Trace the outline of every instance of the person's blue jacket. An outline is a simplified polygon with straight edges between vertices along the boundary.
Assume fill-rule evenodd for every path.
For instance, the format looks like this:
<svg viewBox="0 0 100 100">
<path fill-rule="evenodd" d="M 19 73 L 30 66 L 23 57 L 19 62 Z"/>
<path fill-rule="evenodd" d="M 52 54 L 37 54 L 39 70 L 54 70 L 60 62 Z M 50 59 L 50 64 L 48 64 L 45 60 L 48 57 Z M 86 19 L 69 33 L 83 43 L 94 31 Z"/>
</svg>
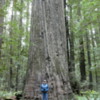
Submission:
<svg viewBox="0 0 100 100">
<path fill-rule="evenodd" d="M 48 92 L 49 89 L 48 84 L 41 84 L 40 88 L 42 93 L 43 92 L 45 92 L 43 93 Z"/>
</svg>

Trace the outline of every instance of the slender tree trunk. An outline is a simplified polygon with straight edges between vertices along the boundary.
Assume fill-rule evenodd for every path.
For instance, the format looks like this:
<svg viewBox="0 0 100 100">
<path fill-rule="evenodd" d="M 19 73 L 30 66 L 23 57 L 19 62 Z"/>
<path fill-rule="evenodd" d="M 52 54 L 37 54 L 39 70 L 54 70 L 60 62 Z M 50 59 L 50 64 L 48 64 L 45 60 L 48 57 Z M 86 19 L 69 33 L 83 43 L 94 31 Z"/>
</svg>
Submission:
<svg viewBox="0 0 100 100">
<path fill-rule="evenodd" d="M 32 4 L 33 3 L 28 1 L 27 4 L 27 16 L 26 27 L 26 31 L 28 34 L 26 34 L 26 40 L 24 41 L 29 41 L 29 39 L 30 33 L 29 35 L 30 31 L 32 30 L 29 30 L 30 23 L 32 18 L 31 19 L 32 15 L 31 17 L 32 10 L 30 13 L 30 7 Z M 23 82 L 24 83 L 22 87 L 22 91 L 24 91 L 25 83 L 26 83 L 26 79 L 28 75 L 28 70 L 27 68 L 26 75 L 25 77 L 24 75 Z"/>
<path fill-rule="evenodd" d="M 15 90 L 18 91 L 18 89 L 21 90 L 18 88 L 19 84 L 19 76 L 20 64 L 17 65 L 16 74 L 16 86 Z M 20 79 L 20 81 L 21 81 L 21 80 Z"/>
<path fill-rule="evenodd" d="M 73 29 L 73 8 L 71 4 L 70 5 L 69 7 L 70 11 L 70 18 L 69 23 L 70 21 L 69 26 L 69 49 L 70 47 L 69 51 L 70 49 L 69 54 L 70 52 L 69 57 L 69 71 L 70 81 L 73 92 L 79 94 L 80 89 L 79 91 L 79 85 L 76 79 L 75 70 L 75 59 L 74 46 L 74 41 L 75 41 Z"/>
<path fill-rule="evenodd" d="M 74 54 L 74 39 L 73 28 L 73 24 L 72 11 L 72 7 L 70 3 L 70 7 L 68 7 L 70 10 L 70 20 L 68 20 L 68 16 L 67 15 L 68 11 L 66 10 L 67 4 L 66 5 L 66 0 L 64 0 L 64 4 L 65 14 L 65 20 L 66 30 L 67 44 L 67 54 L 68 62 L 69 74 L 71 86 L 74 93 L 79 93 L 79 85 L 78 85 L 76 80 L 74 79 L 76 79 L 75 74 L 75 64 L 74 61 L 75 63 Z"/>
<path fill-rule="evenodd" d="M 28 0 L 27 3 L 27 16 L 26 27 L 27 25 L 26 30 L 27 34 L 29 31 L 29 23 L 30 19 L 29 21 L 30 15 L 30 11 L 29 10 L 30 6 L 30 2 Z"/>
<path fill-rule="evenodd" d="M 1 52 L 2 42 L 2 38 L 1 37 L 3 33 L 3 24 L 4 20 L 3 9 L 4 1 L 6 0 L 0 0 L 0 59 L 1 57 Z"/>
<path fill-rule="evenodd" d="M 100 47 L 100 33 L 99 35 L 100 31 L 100 19 L 97 20 L 99 21 L 97 21 L 98 23 L 98 30 L 97 28 L 95 35 L 96 33 L 96 38 L 97 46 Z M 98 15 L 98 19 L 100 17 Z M 99 9 L 100 11 L 100 8 Z"/>
<path fill-rule="evenodd" d="M 91 37 L 93 50 L 93 58 L 95 70 L 95 73 L 96 85 L 97 83 L 96 88 L 98 87 L 98 75 L 97 64 L 95 52 L 94 47 L 95 49 L 95 41 L 97 41 L 95 37 L 95 40 L 94 37 L 95 33 L 94 35 L 91 28 Z M 97 44 L 97 46 L 98 46 L 98 45 Z"/>
<path fill-rule="evenodd" d="M 85 60 L 84 47 L 83 38 L 81 36 L 80 41 L 80 58 L 79 56 L 80 62 L 80 69 L 81 77 L 81 81 L 85 81 L 86 79 L 86 71 L 85 64 Z"/>
<path fill-rule="evenodd" d="M 38 99 L 39 100 L 40 100 L 40 91 L 39 87 L 44 78 L 45 79 L 47 80 L 50 87 L 49 100 L 71 100 L 69 94 L 72 94 L 72 92 L 69 81 L 68 74 L 68 65 L 66 61 L 67 55 L 66 50 L 67 52 L 66 41 L 66 37 L 64 11 L 64 4 L 62 0 L 33 0 L 32 16 L 31 35 L 30 43 L 29 58 L 29 64 L 28 62 L 29 67 L 27 79 L 24 92 L 25 93 L 24 96 L 26 95 L 26 97 L 33 97 L 34 100 Z"/>
<path fill-rule="evenodd" d="M 9 61 L 10 59 L 9 72 L 9 87 L 10 89 L 9 90 L 13 88 L 13 81 L 12 83 L 13 79 L 13 71 L 12 66 L 13 68 L 13 62 L 12 57 L 13 53 L 12 40 L 12 34 L 13 36 L 12 31 L 12 27 L 10 27 L 10 37 L 11 41 L 9 42 L 11 42 L 10 47 L 10 52 L 9 50 L 10 57 Z M 13 16 L 14 18 L 13 14 L 13 11 L 12 9 L 11 21 L 13 21 Z"/>
<path fill-rule="evenodd" d="M 22 11 L 23 13 L 23 8 L 21 8 L 19 22 L 19 27 L 20 33 L 19 31 L 19 35 L 18 39 L 19 37 L 18 42 L 18 59 L 19 63 L 20 61 L 21 47 L 22 35 L 23 30 L 22 32 L 23 29 L 22 24 L 23 24 L 22 21 L 22 13 L 23 15 Z M 20 64 L 18 64 L 18 66 L 16 70 L 17 70 L 16 79 L 16 92 L 18 90 L 19 84 L 19 76 L 20 78 L 19 74 L 20 76 L 19 72 L 20 68 Z M 20 4 L 23 5 L 23 0 L 20 0 Z"/>
<path fill-rule="evenodd" d="M 93 84 L 93 80 L 91 68 L 91 59 L 90 46 L 90 42 L 88 34 L 86 32 L 86 39 L 87 51 L 88 62 L 89 70 L 89 89 L 93 90 L 91 89 L 93 89 L 93 85 L 91 84 Z"/>
<path fill-rule="evenodd" d="M 100 71 L 99 64 L 96 69 L 96 76 L 97 82 L 98 86 L 97 84 L 97 89 L 100 90 L 100 73 L 99 75 Z M 100 18 L 99 21 L 99 25 L 98 30 L 95 34 L 97 35 L 96 38 L 97 36 L 96 40 L 97 44 L 97 48 L 99 48 L 100 46 Z M 97 57 L 96 55 L 97 59 L 95 60 L 99 62 L 100 58 L 100 52 Z M 100 50 L 99 49 L 99 51 L 100 51 Z"/>
<path fill-rule="evenodd" d="M 69 27 L 68 22 L 68 17 L 66 11 L 67 13 L 66 8 L 66 0 L 64 0 L 64 4 L 65 16 L 65 20 L 66 32 L 66 36 L 67 40 L 66 38 L 67 44 L 67 56 L 68 62 L 68 66 L 70 66 L 70 58 L 69 60 L 70 54 L 69 41 L 69 30 L 68 25 Z"/>
<path fill-rule="evenodd" d="M 81 33 L 79 41 L 80 45 L 80 58 L 79 56 L 80 62 L 80 69 L 81 77 L 81 81 L 87 80 L 86 79 L 86 68 L 84 67 L 86 67 L 85 63 L 85 59 L 84 46 L 83 35 Z M 81 7 L 80 0 L 79 0 L 78 5 L 78 10 L 77 14 L 78 12 L 78 18 L 79 16 L 78 21 L 80 21 L 81 15 Z"/>
<path fill-rule="evenodd" d="M 74 73 L 75 69 L 75 62 L 74 59 L 75 61 L 74 54 L 74 39 L 73 28 L 73 24 L 72 11 L 72 6 L 70 6 L 70 66 L 69 71 L 73 73 Z"/>
</svg>

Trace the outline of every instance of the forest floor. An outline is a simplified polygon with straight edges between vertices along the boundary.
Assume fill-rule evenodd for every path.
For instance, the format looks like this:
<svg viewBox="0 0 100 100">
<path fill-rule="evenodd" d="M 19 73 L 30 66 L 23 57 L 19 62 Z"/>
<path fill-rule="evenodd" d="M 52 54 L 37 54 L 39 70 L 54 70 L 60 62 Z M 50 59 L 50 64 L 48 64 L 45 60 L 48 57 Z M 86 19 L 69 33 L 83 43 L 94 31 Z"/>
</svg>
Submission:
<svg viewBox="0 0 100 100">
<path fill-rule="evenodd" d="M 7 93 L 9 92 L 3 92 L 0 96 L 0 100 L 21 100 L 16 98 L 18 97 L 18 98 L 22 96 L 21 94 L 17 94 L 22 92 L 19 91 L 15 96 L 16 91 L 15 93 L 11 92 Z M 100 100 L 100 93 L 97 97 L 99 97 L 95 99 L 91 97 L 96 97 L 94 96 L 91 94 L 88 99 L 87 99 L 85 95 L 81 96 L 82 95 L 75 95 L 75 98 L 78 100 Z"/>
<path fill-rule="evenodd" d="M 100 100 L 100 98 L 96 98 L 98 99 L 91 98 L 87 99 L 86 97 L 82 96 L 76 96 L 77 100 Z M 14 98 L 16 97 L 13 97 L 9 99 L 1 99 L 0 97 L 0 100 L 18 100 Z"/>
<path fill-rule="evenodd" d="M 88 99 L 84 96 L 77 96 L 75 97 L 79 100 L 100 100 L 100 97 L 96 98 L 98 99 L 90 98 Z"/>
</svg>

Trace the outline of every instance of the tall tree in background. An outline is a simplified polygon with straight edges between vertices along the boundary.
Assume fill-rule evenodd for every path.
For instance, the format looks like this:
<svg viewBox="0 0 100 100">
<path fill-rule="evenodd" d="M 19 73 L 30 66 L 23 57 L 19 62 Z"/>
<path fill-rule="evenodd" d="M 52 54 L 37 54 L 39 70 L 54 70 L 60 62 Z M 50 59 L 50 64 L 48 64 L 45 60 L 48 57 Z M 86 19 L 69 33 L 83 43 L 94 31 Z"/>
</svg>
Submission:
<svg viewBox="0 0 100 100">
<path fill-rule="evenodd" d="M 98 78 L 97 67 L 96 69 L 97 64 L 96 55 L 94 54 L 96 54 L 94 49 L 95 47 L 95 42 L 97 39 L 95 41 L 94 35 L 96 34 L 93 34 L 92 29 L 92 27 L 90 33 L 91 31 L 91 38 L 93 50 L 93 58 L 95 69 L 95 76 L 96 84 L 98 84 Z M 98 87 L 97 85 L 96 88 Z"/>
<path fill-rule="evenodd" d="M 86 79 L 86 68 L 84 67 L 86 67 L 85 63 L 85 59 L 84 48 L 84 44 L 83 37 L 80 37 L 80 69 L 81 77 L 81 81 L 85 81 Z"/>
<path fill-rule="evenodd" d="M 81 81 L 87 80 L 86 79 L 86 71 L 85 58 L 84 46 L 84 42 L 83 38 L 84 36 L 81 31 L 79 32 L 81 32 L 79 41 L 80 43 L 80 47 L 79 45 L 80 51 L 80 58 L 79 56 L 80 62 L 80 69 L 81 77 Z M 78 9 L 77 7 L 78 11 L 77 9 L 78 13 L 77 11 L 78 16 L 78 20 L 79 22 L 82 17 L 81 14 L 81 5 L 80 0 L 79 0 L 78 5 Z"/>
<path fill-rule="evenodd" d="M 70 27 L 70 32 L 69 36 L 70 48 L 70 66 L 69 71 L 72 73 L 76 72 L 75 71 L 75 65 L 74 52 L 74 39 L 73 26 L 73 17 L 72 13 L 73 15 L 72 10 L 73 10 L 72 5 L 69 6 L 70 12 L 70 22 L 69 20 L 70 24 L 69 23 Z"/>
<path fill-rule="evenodd" d="M 67 56 L 68 66 L 69 72 L 70 82 L 73 92 L 77 93 L 75 92 L 79 93 L 79 89 L 78 86 L 79 88 L 77 81 L 76 82 L 75 68 L 75 59 L 74 48 L 74 44 L 75 40 L 74 37 L 74 33 L 73 28 L 74 30 L 73 23 L 73 5 L 71 3 L 73 2 L 71 0 L 67 0 L 70 2 L 68 2 L 65 0 L 64 1 L 65 15 L 65 21 L 66 29 L 67 43 Z M 69 16 L 68 15 L 69 12 Z M 69 19 L 67 18 L 69 17 Z"/>
<path fill-rule="evenodd" d="M 22 9 L 19 9 L 20 14 L 19 19 L 19 29 L 18 42 L 18 50 L 19 48 L 18 53 L 18 62 L 20 62 L 20 61 L 21 47 L 22 35 L 23 29 L 23 25 L 22 21 L 23 17 L 22 18 L 23 12 L 23 7 L 20 8 Z M 17 69 L 16 80 L 16 92 L 18 90 L 19 82 L 19 72 L 21 65 L 20 67 L 20 63 L 17 65 L 16 71 Z M 20 5 L 24 6 L 23 5 L 23 0 L 20 0 Z"/>
<path fill-rule="evenodd" d="M 64 0 L 64 7 L 65 13 L 64 11 L 65 16 L 65 20 L 66 32 L 66 36 L 67 40 L 66 38 L 67 44 L 67 54 L 68 66 L 70 66 L 70 64 L 69 57 L 70 55 L 69 48 L 70 50 L 69 45 L 69 28 L 68 17 L 68 13 L 67 12 L 69 11 L 66 10 L 67 4 L 66 0 Z"/>
<path fill-rule="evenodd" d="M 2 36 L 3 32 L 3 28 L 4 16 L 4 9 L 3 8 L 5 0 L 0 0 L 0 37 Z M 1 52 L 2 42 L 2 38 L 0 38 L 0 57 L 1 59 Z"/>
<path fill-rule="evenodd" d="M 66 37 L 64 11 L 64 2 L 61 0 L 44 0 L 46 1 L 40 0 L 33 0 L 32 9 L 32 15 L 31 34 L 30 44 L 29 55 L 28 70 L 27 74 L 28 72 L 24 93 L 25 93 L 24 96 L 34 98 L 34 100 L 37 98 L 39 98 L 40 92 L 40 87 L 39 87 L 44 78 L 45 79 L 48 80 L 49 86 L 51 87 L 50 92 L 50 98 L 49 100 L 71 100 L 69 94 L 72 94 L 72 92 L 69 81 L 68 74 L 68 65 L 66 61 L 67 56 Z"/>
<path fill-rule="evenodd" d="M 91 68 L 91 61 L 90 48 L 90 42 L 89 35 L 90 34 L 86 33 L 86 38 L 87 50 L 88 63 L 89 69 L 89 87 L 92 91 L 93 88 L 92 83 L 93 85 L 93 81 Z"/>
<path fill-rule="evenodd" d="M 13 44 L 12 40 L 13 36 L 13 32 L 12 27 L 9 27 L 9 31 L 10 29 L 9 34 L 10 39 L 9 52 L 10 56 L 9 61 L 9 90 L 13 88 L 13 58 L 12 60 L 13 52 Z M 11 22 L 12 23 L 13 23 L 14 17 L 14 12 L 12 8 Z"/>
<path fill-rule="evenodd" d="M 2 26 L 3 24 L 0 24 L 0 30 L 2 27 L 4 35 L 3 33 L 2 38 L 0 34 L 0 39 L 1 37 L 3 41 L 2 48 L 2 59 L 0 59 L 0 74 L 1 76 L 0 83 L 3 87 L 3 89 L 16 90 L 21 90 L 23 83 L 22 83 L 24 75 L 26 71 L 26 66 L 28 55 L 29 42 L 29 38 L 30 22 L 30 14 L 29 7 L 30 9 L 31 0 L 13 0 L 6 0 L 5 5 L 0 6 L 0 8 L 3 7 L 3 9 L 0 9 L 0 20 L 4 18 L 4 29 Z M 8 75 L 9 77 L 7 80 L 6 77 L 4 77 Z M 2 22 L 1 20 L 0 23 Z M 20 69 L 19 67 L 20 64 Z M 28 5 L 30 6 L 27 6 Z M 23 9 L 24 8 L 26 9 Z"/>
</svg>

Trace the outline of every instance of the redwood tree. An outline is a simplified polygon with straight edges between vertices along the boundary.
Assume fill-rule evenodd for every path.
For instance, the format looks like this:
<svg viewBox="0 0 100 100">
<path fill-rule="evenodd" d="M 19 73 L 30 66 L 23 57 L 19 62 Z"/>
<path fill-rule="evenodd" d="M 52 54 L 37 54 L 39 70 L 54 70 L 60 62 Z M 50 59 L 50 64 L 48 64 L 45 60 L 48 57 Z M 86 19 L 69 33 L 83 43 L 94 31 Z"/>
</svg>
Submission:
<svg viewBox="0 0 100 100">
<path fill-rule="evenodd" d="M 28 63 L 28 69 L 26 78 L 26 82 L 24 90 L 24 97 L 29 97 L 29 100 L 31 100 L 32 97 L 34 100 L 40 98 L 40 85 L 44 78 L 45 79 L 49 82 L 48 83 L 50 88 L 49 95 L 49 100 L 71 100 L 69 94 L 72 94 L 72 92 L 69 81 L 68 72 L 68 65 L 66 61 L 67 58 L 66 35 L 65 21 L 64 14 L 64 5 L 63 0 L 33 0 L 32 7 L 31 33 L 30 40 L 29 58 Z"/>
</svg>

